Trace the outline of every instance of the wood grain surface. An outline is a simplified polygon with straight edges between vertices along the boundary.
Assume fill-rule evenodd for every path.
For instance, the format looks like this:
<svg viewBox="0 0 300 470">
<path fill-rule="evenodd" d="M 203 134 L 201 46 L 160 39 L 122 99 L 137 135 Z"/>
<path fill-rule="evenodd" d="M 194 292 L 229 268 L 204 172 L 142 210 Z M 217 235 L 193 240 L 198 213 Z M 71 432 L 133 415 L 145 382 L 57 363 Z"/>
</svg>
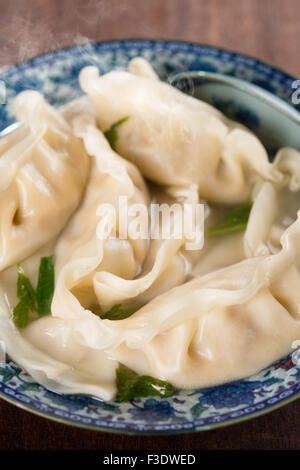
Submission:
<svg viewBox="0 0 300 470">
<path fill-rule="evenodd" d="M 100 40 L 127 38 L 148 38 L 179 39 L 215 45 L 251 55 L 275 65 L 300 78 L 299 42 L 300 30 L 300 0 L 294 0 L 9 0 L 0 0 L 0 66 L 13 63 L 53 49 L 83 42 L 87 39 Z M 243 449 L 300 449 L 300 401 L 292 403 L 283 408 L 257 419 L 214 431 L 170 436 L 129 436 L 87 431 L 56 423 L 33 415 L 1 400 L 0 405 L 0 449 L 41 449 L 156 450 Z"/>
</svg>

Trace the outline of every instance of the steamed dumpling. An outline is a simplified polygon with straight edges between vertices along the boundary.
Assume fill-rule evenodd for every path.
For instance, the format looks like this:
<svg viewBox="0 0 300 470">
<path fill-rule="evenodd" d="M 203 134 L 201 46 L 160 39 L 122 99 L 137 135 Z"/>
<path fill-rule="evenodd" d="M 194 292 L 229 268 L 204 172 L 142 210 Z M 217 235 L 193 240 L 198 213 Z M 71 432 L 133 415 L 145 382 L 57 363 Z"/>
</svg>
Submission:
<svg viewBox="0 0 300 470">
<path fill-rule="evenodd" d="M 213 271 L 239 262 L 246 258 L 264 255 L 277 254 L 281 249 L 281 238 L 289 226 L 295 222 L 297 212 L 300 206 L 300 181 L 296 176 L 300 168 L 300 153 L 289 149 L 281 149 L 273 164 L 282 171 L 282 179 L 279 185 L 266 181 L 261 181 L 256 183 L 252 190 L 252 207 L 245 231 L 234 232 L 221 237 L 206 237 L 203 249 L 197 253 L 190 252 L 186 255 L 192 265 L 191 277 L 203 275 Z M 205 222 L 206 228 L 224 221 L 224 212 L 231 209 L 219 205 L 212 204 L 208 205 L 208 215 Z M 293 172 L 287 170 L 293 159 Z"/>
<path fill-rule="evenodd" d="M 300 218 L 286 231 L 282 239 L 282 250 L 276 255 L 253 257 L 196 279 L 174 288 L 151 301 L 128 319 L 118 321 L 100 320 L 96 318 L 88 318 L 78 326 L 78 332 L 81 336 L 83 344 L 103 348 L 112 357 L 141 374 L 147 374 L 168 380 L 178 387 L 191 388 L 210 386 L 245 377 L 257 372 L 291 351 L 293 341 L 300 337 L 300 299 L 294 288 L 300 284 L 299 273 L 295 267 L 299 268 Z"/>
<path fill-rule="evenodd" d="M 77 323 L 66 319 L 61 320 L 50 315 L 31 321 L 25 329 L 18 329 L 11 318 L 11 311 L 18 301 L 16 294 L 17 268 L 13 266 L 0 273 L 0 340 L 4 341 L 7 353 L 39 383 L 49 389 L 59 393 L 73 394 L 80 393 L 92 395 L 108 401 L 113 398 L 116 392 L 115 381 L 115 370 L 119 363 L 107 355 L 105 351 L 92 349 L 79 343 L 76 333 Z M 30 281 L 35 285 L 37 276 L 37 267 L 42 256 L 52 255 L 55 244 L 55 239 L 21 263 Z"/>
<path fill-rule="evenodd" d="M 90 96 L 95 108 L 99 125 L 102 130 L 107 130 L 112 124 L 125 117 L 130 118 L 118 128 L 118 137 L 116 148 L 119 154 L 136 164 L 144 176 L 155 182 L 166 185 L 176 185 L 185 186 L 193 183 L 198 186 L 200 197 L 208 201 L 233 204 L 246 200 L 251 195 L 251 187 L 258 175 L 273 181 L 279 180 L 281 176 L 278 172 L 268 161 L 267 153 L 258 139 L 249 131 L 238 124 L 228 120 L 224 115 L 205 103 L 186 95 L 173 87 L 158 80 L 154 75 L 149 64 L 140 58 L 135 60 L 129 67 L 134 73 L 119 70 L 110 72 L 100 77 L 96 67 L 85 67 L 80 74 L 80 83 L 83 90 Z"/>
<path fill-rule="evenodd" d="M 56 248 L 56 270 L 58 277 L 57 287 L 54 298 L 53 311 L 56 316 L 63 316 L 67 313 L 61 297 L 65 290 L 72 291 L 75 296 L 69 295 L 73 303 L 81 309 L 80 301 L 84 308 L 97 308 L 98 304 L 106 306 L 101 299 L 97 299 L 94 287 L 95 277 L 99 270 L 109 271 L 117 275 L 121 275 L 126 279 L 131 279 L 138 273 L 146 255 L 149 241 L 142 239 L 122 239 L 118 234 L 117 220 L 112 220 L 110 225 L 111 231 L 106 234 L 100 232 L 100 227 L 104 227 L 110 216 L 109 203 L 116 209 L 117 217 L 121 217 L 118 205 L 120 196 L 127 197 L 128 209 L 134 204 L 142 204 L 147 212 L 150 201 L 147 189 L 142 177 L 136 168 L 113 152 L 103 134 L 96 128 L 93 120 L 88 116 L 75 120 L 75 132 L 84 138 L 86 149 L 91 156 L 91 171 L 86 192 L 79 210 L 75 214 L 62 234 Z"/>
<path fill-rule="evenodd" d="M 70 216 L 79 204 L 89 171 L 89 157 L 80 139 L 74 136 L 70 125 L 63 115 L 53 109 L 37 91 L 26 91 L 17 96 L 13 104 L 13 110 L 16 117 L 24 125 L 14 133 L 0 140 L 0 270 L 20 261 L 29 256 L 61 231 Z"/>
<path fill-rule="evenodd" d="M 197 261 L 190 273 L 191 281 L 175 284 L 165 292 L 147 299 L 148 303 L 127 319 L 116 321 L 103 320 L 89 311 L 75 306 L 76 294 L 72 296 L 62 278 L 58 279 L 57 292 L 61 304 L 53 304 L 55 315 L 79 319 L 76 329 L 80 344 L 105 351 L 112 358 L 141 374 L 147 374 L 171 381 L 176 387 L 193 388 L 219 384 L 253 374 L 290 352 L 292 343 L 300 335 L 300 298 L 298 294 L 300 258 L 300 220 L 296 215 L 299 204 L 299 186 L 292 183 L 287 171 L 282 178 L 286 183 L 278 187 L 269 182 L 259 183 L 253 190 L 253 205 L 250 216 L 248 229 L 244 232 L 219 238 L 213 245 L 209 244 L 196 254 Z M 145 284 L 145 279 L 122 279 L 121 275 L 101 271 L 94 276 L 94 288 L 100 304 L 107 296 L 116 303 L 125 299 L 133 290 L 135 298 L 141 298 L 135 285 Z M 281 165 L 286 168 L 283 159 L 290 157 L 288 152 L 282 155 Z M 265 225 L 261 224 L 261 210 L 265 217 Z M 279 233 L 279 237 L 274 242 L 274 233 Z M 237 250 L 237 235 L 240 239 Z M 218 209 L 211 207 L 212 213 Z"/>
<path fill-rule="evenodd" d="M 299 272 L 300 218 L 283 233 L 281 251 L 274 255 L 255 256 L 204 276 L 198 277 L 155 298 L 128 319 L 117 321 L 102 320 L 90 312 L 82 310 L 81 315 L 65 314 L 62 319 L 49 316 L 33 322 L 21 333 L 10 320 L 7 300 L 14 302 L 13 295 L 0 296 L 0 338 L 5 341 L 9 353 L 38 381 L 53 390 L 64 393 L 87 393 L 105 400 L 112 399 L 115 393 L 115 369 L 120 363 L 131 368 L 140 374 L 148 374 L 170 381 L 177 387 L 192 388 L 218 384 L 253 374 L 290 352 L 293 341 L 299 338 L 300 330 Z M 48 253 L 41 253 L 24 263 L 25 272 L 33 279 L 35 266 L 40 256 Z M 2 294 L 9 277 L 1 273 L 0 286 Z M 64 308 L 75 309 L 75 305 L 69 299 Z"/>
<path fill-rule="evenodd" d="M 15 114 L 25 125 L 15 134 L 0 142 L 0 251 L 0 339 L 6 343 L 8 353 L 38 381 L 50 389 L 64 393 L 86 393 L 108 401 L 115 396 L 115 369 L 120 365 L 127 366 L 139 374 L 155 376 L 181 388 L 206 387 L 245 377 L 257 372 L 291 351 L 293 342 L 300 336 L 300 154 L 294 149 L 282 148 L 271 165 L 268 161 L 266 151 L 256 137 L 240 125 L 227 119 L 215 109 L 161 82 L 147 62 L 139 58 L 130 63 L 128 72 L 116 71 L 99 78 L 97 69 L 88 67 L 82 71 L 80 78 L 83 89 L 91 96 L 101 130 L 97 127 L 95 115 L 88 98 L 57 113 L 36 92 L 22 93 L 15 102 Z M 227 212 L 247 198 L 253 202 L 246 230 L 203 240 L 192 250 L 188 249 L 189 236 L 149 238 L 148 228 L 164 229 L 164 220 L 154 222 L 149 209 L 152 202 L 165 205 L 205 202 L 205 227 L 224 221 Z M 39 319 L 31 312 L 28 327 L 19 331 L 10 317 L 17 302 L 17 271 L 15 263 L 22 259 L 22 269 L 36 286 L 40 257 L 55 253 L 55 289 L 50 314 Z M 128 214 L 129 223 L 140 224 L 136 203 L 149 223 L 144 237 L 138 239 L 130 231 L 124 238 L 119 223 Z M 102 314 L 118 304 L 136 312 L 122 320 L 104 320 Z M 101 132 L 126 116 L 130 117 L 117 129 L 116 154 Z M 172 218 L 173 227 L 178 228 L 182 222 L 175 212 Z M 127 207 L 119 203 L 125 196 Z"/>
<path fill-rule="evenodd" d="M 92 167 L 87 189 L 82 204 L 59 239 L 56 249 L 56 271 L 58 275 L 57 287 L 54 297 L 52 311 L 55 316 L 62 317 L 68 315 L 74 317 L 82 315 L 84 309 L 89 309 L 97 313 L 104 312 L 115 305 L 121 303 L 126 307 L 139 307 L 154 297 L 183 282 L 186 278 L 189 271 L 187 262 L 184 255 L 185 238 L 167 240 L 161 239 L 152 240 L 142 238 L 137 239 L 130 237 L 123 239 L 118 232 L 118 221 L 125 213 L 119 207 L 119 197 L 127 197 L 127 210 L 129 215 L 134 203 L 143 207 L 148 218 L 150 196 L 143 179 L 136 167 L 113 152 L 103 135 L 95 126 L 93 120 L 85 118 L 75 120 L 75 132 L 83 138 L 87 151 L 92 157 Z M 112 237 L 109 232 L 104 239 L 98 236 L 99 227 L 109 216 L 109 211 L 105 214 L 105 205 L 110 203 L 116 209 L 117 219 L 113 221 L 113 230 L 117 233 Z M 192 187 L 187 193 L 184 200 L 194 199 Z M 100 213 L 101 204 L 104 211 Z M 137 215 L 131 218 L 132 223 Z"/>
</svg>

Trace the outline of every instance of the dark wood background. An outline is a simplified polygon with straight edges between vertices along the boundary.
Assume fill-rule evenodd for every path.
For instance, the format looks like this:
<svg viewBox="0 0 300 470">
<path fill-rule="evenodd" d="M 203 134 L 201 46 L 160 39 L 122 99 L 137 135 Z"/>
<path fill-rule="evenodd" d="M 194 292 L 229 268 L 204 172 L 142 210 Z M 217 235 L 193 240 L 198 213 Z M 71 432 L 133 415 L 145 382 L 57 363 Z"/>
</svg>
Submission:
<svg viewBox="0 0 300 470">
<path fill-rule="evenodd" d="M 271 63 L 300 78 L 300 0 L 294 0 L 10 0 L 0 0 L 0 66 L 10 64 L 56 48 L 79 43 L 87 39 L 98 40 L 125 38 L 152 38 L 181 39 L 220 46 L 251 55 Z M 227 428 L 208 432 L 170 436 L 126 436 L 86 431 L 52 422 L 21 410 L 1 400 L 0 405 L 0 449 L 76 449 L 129 450 L 142 449 L 146 450 L 251 449 L 300 449 L 300 401 L 291 404 L 268 415 Z"/>
</svg>

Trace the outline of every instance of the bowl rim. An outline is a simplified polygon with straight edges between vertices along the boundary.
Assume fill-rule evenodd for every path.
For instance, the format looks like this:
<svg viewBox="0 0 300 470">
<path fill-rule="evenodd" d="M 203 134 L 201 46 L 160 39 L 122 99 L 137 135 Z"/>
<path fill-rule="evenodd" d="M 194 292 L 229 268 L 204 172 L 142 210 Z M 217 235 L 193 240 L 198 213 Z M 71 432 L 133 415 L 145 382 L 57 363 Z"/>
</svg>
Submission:
<svg viewBox="0 0 300 470">
<path fill-rule="evenodd" d="M 240 417 L 227 420 L 221 423 L 217 423 L 200 427 L 194 427 L 190 429 L 168 429 L 159 431 L 149 430 L 139 430 L 121 429 L 105 427 L 76 422 L 66 418 L 60 418 L 52 414 L 38 410 L 27 404 L 22 403 L 16 399 L 9 397 L 1 392 L 0 393 L 0 398 L 9 403 L 23 410 L 42 418 L 49 419 L 57 423 L 96 432 L 105 432 L 110 434 L 139 435 L 160 435 L 162 436 L 167 435 L 197 433 L 223 428 L 244 422 L 267 414 L 295 401 L 300 398 L 300 391 L 291 397 L 284 399 L 273 405 L 260 411 L 245 415 L 244 417 Z"/>
<path fill-rule="evenodd" d="M 296 76 L 271 62 L 260 59 L 252 55 L 236 51 L 228 48 L 220 47 L 216 45 L 180 39 L 169 38 L 133 37 L 134 36 L 126 38 L 118 39 L 96 40 L 88 41 L 88 44 L 94 45 L 123 43 L 122 44 L 139 42 L 142 43 L 156 43 L 190 45 L 188 46 L 202 47 L 227 53 L 237 57 L 241 57 L 249 59 L 253 61 L 257 64 L 261 64 L 279 72 L 292 80 L 299 80 Z M 7 72 L 12 68 L 18 68 L 24 65 L 29 64 L 40 58 L 53 55 L 59 52 L 68 52 L 68 51 L 85 45 L 85 43 L 81 44 L 71 44 L 57 49 L 49 50 L 23 60 L 6 65 L 0 65 L 0 73 Z"/>
<path fill-rule="evenodd" d="M 235 425 L 269 413 L 297 400 L 300 396 L 300 392 L 279 401 L 275 404 L 263 409 L 241 417 L 230 419 L 220 423 L 216 423 L 199 427 L 194 427 L 190 429 L 168 429 L 156 431 L 154 430 L 122 429 L 99 426 L 82 423 L 66 418 L 61 418 L 45 411 L 41 411 L 27 404 L 22 403 L 15 398 L 9 397 L 0 390 L 0 398 L 8 403 L 37 416 L 65 425 L 87 430 L 94 431 L 104 432 L 112 434 L 137 435 L 167 435 L 197 433 Z M 259 59 L 253 56 L 214 45 L 185 40 L 152 38 L 131 38 L 104 40 L 97 40 L 89 41 L 88 44 L 95 45 L 124 44 L 131 44 L 137 42 L 144 44 L 150 43 L 157 44 L 161 43 L 166 45 L 171 43 L 181 45 L 183 44 L 196 47 L 201 47 L 221 52 L 227 53 L 235 57 L 240 57 L 250 59 L 256 64 L 267 66 L 271 69 L 281 73 L 285 77 L 294 81 L 296 77 L 273 64 Z M 21 61 L 6 65 L 0 66 L 0 79 L 1 73 L 14 72 L 14 70 L 26 65 L 30 65 L 40 58 L 50 58 L 60 52 L 66 52 L 74 50 L 82 45 L 80 44 L 73 44 L 39 54 Z"/>
</svg>

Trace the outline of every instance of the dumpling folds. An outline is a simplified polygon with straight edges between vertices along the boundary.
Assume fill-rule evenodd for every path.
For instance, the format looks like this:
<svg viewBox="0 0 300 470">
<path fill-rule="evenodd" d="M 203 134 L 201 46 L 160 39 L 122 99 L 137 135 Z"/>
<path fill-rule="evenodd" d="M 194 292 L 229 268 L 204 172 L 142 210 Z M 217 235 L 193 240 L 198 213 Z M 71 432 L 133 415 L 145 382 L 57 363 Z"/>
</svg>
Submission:
<svg viewBox="0 0 300 470">
<path fill-rule="evenodd" d="M 13 104 L 13 110 L 16 118 L 24 124 L 20 129 L 0 141 L 0 271 L 28 257 L 60 232 L 70 216 L 79 204 L 89 171 L 89 158 L 81 141 L 73 133 L 70 123 L 58 112 L 53 109 L 37 91 L 26 91 L 17 96 Z"/>
<path fill-rule="evenodd" d="M 155 298 L 130 318 L 119 321 L 103 320 L 87 311 L 80 317 L 63 319 L 50 316 L 32 322 L 24 331 L 20 332 L 11 321 L 7 299 L 14 303 L 13 296 L 0 295 L 0 337 L 6 344 L 8 353 L 39 382 L 48 388 L 63 393 L 86 393 L 105 400 L 113 399 L 115 392 L 115 368 L 121 363 L 141 374 L 148 374 L 171 381 L 175 386 L 186 388 L 209 386 L 244 377 L 255 373 L 289 352 L 293 342 L 299 338 L 300 331 L 299 314 L 300 301 L 299 292 L 299 273 L 294 264 L 295 259 L 299 262 L 300 228 L 300 218 L 285 233 L 282 239 L 282 250 L 276 255 L 255 257 L 193 280 Z M 30 259 L 23 264 L 27 274 L 31 273 Z M 48 253 L 40 253 L 33 262 L 36 269 L 39 257 Z M 16 285 L 16 270 L 14 269 L 15 280 L 11 279 L 11 285 Z M 0 276 L 1 291 L 5 286 L 2 282 L 3 272 Z"/>
<path fill-rule="evenodd" d="M 298 270 L 300 266 L 300 213 L 296 221 L 296 213 L 291 210 L 291 200 L 295 209 L 299 204 L 299 191 L 291 192 L 288 183 L 275 198 L 276 190 L 268 181 L 255 188 L 249 229 L 242 235 L 241 260 L 231 261 L 236 263 L 220 269 L 204 260 L 206 267 L 200 274 L 192 273 L 195 278 L 152 299 L 129 318 L 119 321 L 104 320 L 83 310 L 76 328 L 79 341 L 84 345 L 105 351 L 111 357 L 141 374 L 148 374 L 170 381 L 176 386 L 186 388 L 201 387 L 218 384 L 252 375 L 291 351 L 293 342 L 300 337 L 300 279 Z M 266 227 L 261 228 L 260 208 L 265 215 Z M 202 251 L 198 254 L 200 268 L 203 257 Z M 257 234 L 252 230 L 256 220 Z M 275 245 L 273 234 L 274 230 L 277 236 Z M 283 201 L 279 205 L 276 197 Z M 65 308 L 72 308 L 71 304 Z M 288 206 L 290 215 L 286 210 Z M 227 251 L 226 244 L 223 249 Z"/>
<path fill-rule="evenodd" d="M 38 382 L 47 388 L 56 392 L 69 394 L 80 393 L 92 395 L 105 400 L 113 399 L 116 390 L 115 383 L 115 370 L 118 366 L 118 362 L 111 358 L 103 351 L 84 346 L 78 342 L 75 329 L 76 321 L 55 318 L 49 315 L 32 321 L 25 329 L 19 330 L 11 319 L 11 311 L 18 301 L 16 294 L 17 274 L 17 268 L 13 266 L 0 273 L 0 338 L 5 344 L 6 352 Z M 21 263 L 26 274 L 35 286 L 38 266 L 41 256 L 48 256 L 53 253 L 55 243 L 51 242 Z"/>
<path fill-rule="evenodd" d="M 299 339 L 300 329 L 299 264 L 300 218 L 286 231 L 282 239 L 283 249 L 276 255 L 254 257 L 183 284 L 155 298 L 129 318 L 119 321 L 102 320 L 96 317 L 88 317 L 77 324 L 77 334 L 83 344 L 106 351 L 108 355 L 141 374 L 148 374 L 170 381 L 176 386 L 184 388 L 204 387 L 218 384 L 252 375 L 290 352 L 294 340 Z"/>
<path fill-rule="evenodd" d="M 147 374 L 171 381 L 176 387 L 189 388 L 209 386 L 244 377 L 257 372 L 290 351 L 294 340 L 299 339 L 300 329 L 299 266 L 300 218 L 285 233 L 282 239 L 282 250 L 276 255 L 254 257 L 183 284 L 153 299 L 130 318 L 119 321 L 103 320 L 86 310 L 81 316 L 60 318 L 49 316 L 32 322 L 25 330 L 20 332 L 11 321 L 7 299 L 14 305 L 15 300 L 12 294 L 0 296 L 0 339 L 5 341 L 9 354 L 40 383 L 53 390 L 64 393 L 86 393 L 105 400 L 113 399 L 115 392 L 115 368 L 121 363 L 141 374 Z M 28 275 L 36 269 L 39 257 L 48 253 L 40 253 L 34 260 L 27 259 L 23 267 Z M 1 291 L 5 286 L 2 278 L 8 271 L 12 273 L 4 278 L 7 284 L 9 277 L 12 286 L 16 286 L 16 270 L 11 268 L 0 275 Z M 293 264 L 297 260 L 297 267 Z"/>
<path fill-rule="evenodd" d="M 73 318 L 85 316 L 87 310 L 102 314 L 114 305 L 122 303 L 125 308 L 139 307 L 157 295 L 184 281 L 188 272 L 186 260 L 181 250 L 185 242 L 185 238 L 165 240 L 160 239 L 148 241 L 148 233 L 144 233 L 147 238 L 134 238 L 129 232 L 127 240 L 118 233 L 120 218 L 126 215 L 119 205 L 120 197 L 127 197 L 128 227 L 140 215 L 130 214 L 134 205 L 138 204 L 144 208 L 148 217 L 150 197 L 143 179 L 136 167 L 116 154 L 110 147 L 107 141 L 89 117 L 75 120 L 75 132 L 83 138 L 87 151 L 92 157 L 92 169 L 86 192 L 82 204 L 60 237 L 56 250 L 56 270 L 58 277 L 52 308 L 53 315 L 60 317 L 69 316 Z M 112 224 L 112 233 L 108 233 L 104 238 L 99 236 L 99 229 L 110 216 L 110 210 L 105 208 L 109 203 L 113 206 L 117 215 Z M 192 188 L 187 194 L 184 200 L 194 199 Z"/>
<path fill-rule="evenodd" d="M 144 180 L 135 166 L 115 154 L 102 134 L 96 127 L 90 115 L 75 118 L 74 131 L 83 138 L 87 150 L 91 157 L 91 170 L 86 190 L 81 205 L 57 240 L 22 262 L 22 268 L 35 286 L 37 278 L 37 267 L 41 256 L 47 256 L 55 251 L 57 280 L 52 308 L 52 315 L 38 319 L 33 319 L 26 329 L 19 331 L 11 320 L 11 310 L 17 303 L 16 293 L 17 271 L 15 266 L 7 269 L 0 274 L 0 338 L 6 343 L 8 353 L 40 383 L 52 390 L 64 393 L 86 393 L 105 400 L 111 400 L 115 394 L 115 370 L 119 363 L 100 346 L 93 347 L 94 322 L 100 320 L 97 314 L 105 310 L 121 296 L 125 301 L 131 299 L 141 301 L 139 294 L 143 297 L 143 302 L 183 281 L 187 271 L 184 256 L 179 251 L 185 240 L 167 240 L 165 244 L 157 239 L 149 248 L 149 240 L 120 239 L 117 232 L 115 238 L 97 238 L 97 229 L 110 213 L 98 213 L 99 207 L 110 203 L 118 210 L 119 196 L 128 196 L 128 209 L 137 202 L 148 210 L 150 199 Z M 125 283 L 125 289 L 116 288 L 112 280 L 120 284 Z M 85 342 L 82 337 L 83 330 L 91 341 Z M 192 190 L 186 199 L 195 197 Z M 141 278 L 134 278 L 140 274 Z"/>
<path fill-rule="evenodd" d="M 206 237 L 203 249 L 197 253 L 190 252 L 186 255 L 192 267 L 190 277 L 203 275 L 214 270 L 237 263 L 245 258 L 256 256 L 279 253 L 281 246 L 281 237 L 286 230 L 296 219 L 296 215 L 300 205 L 300 181 L 299 177 L 300 165 L 300 152 L 287 148 L 283 148 L 278 153 L 274 162 L 274 166 L 282 175 L 280 183 L 276 184 L 262 180 L 256 183 L 252 190 L 251 199 L 253 203 L 246 230 L 224 236 Z M 232 210 L 223 206 L 210 204 L 205 222 L 206 229 L 209 227 L 224 221 L 226 211 Z"/>
<path fill-rule="evenodd" d="M 299 187 L 287 178 L 285 187 L 278 190 L 269 182 L 260 183 L 254 190 L 254 200 L 246 232 L 221 238 L 218 242 L 203 249 L 198 256 L 198 263 L 193 271 L 195 279 L 152 301 L 129 320 L 127 325 L 117 325 L 124 334 L 121 344 L 111 352 L 112 356 L 140 373 L 147 373 L 166 378 L 180 387 L 199 387 L 217 384 L 251 375 L 290 352 L 293 341 L 299 338 L 300 330 L 300 213 L 296 216 L 300 201 Z M 281 165 L 285 165 L 292 155 L 289 151 L 281 153 Z M 292 157 L 298 158 L 299 169 L 299 154 Z"/>
<path fill-rule="evenodd" d="M 191 388 L 209 386 L 252 375 L 291 351 L 292 343 L 300 336 L 300 281 L 299 277 L 300 257 L 300 215 L 289 227 L 282 230 L 278 246 L 270 243 L 272 228 L 277 225 L 281 229 L 286 207 L 277 204 L 268 182 L 255 189 L 251 218 L 259 216 L 257 203 L 265 211 L 267 207 L 271 214 L 275 214 L 271 222 L 266 218 L 268 228 L 266 236 L 262 233 L 245 232 L 243 237 L 252 251 L 264 244 L 270 250 L 256 253 L 237 263 L 204 275 L 200 275 L 182 285 L 178 285 L 150 300 L 147 304 L 129 318 L 119 321 L 103 320 L 86 307 L 98 301 L 101 305 L 103 293 L 97 298 L 94 281 L 98 274 L 105 275 L 101 268 L 112 269 L 105 272 L 121 280 L 125 267 L 132 266 L 136 270 L 138 262 L 145 263 L 146 247 L 129 240 L 135 254 L 132 263 L 128 263 L 128 257 L 122 257 L 120 247 L 115 251 L 96 239 L 94 217 L 99 201 L 112 201 L 121 194 L 128 194 L 129 201 L 138 200 L 148 204 L 148 196 L 138 171 L 111 151 L 102 134 L 89 122 L 86 129 L 80 121 L 80 128 L 85 130 L 85 144 L 91 153 L 95 143 L 98 150 L 95 154 L 88 188 L 82 205 L 61 236 L 56 252 L 58 276 L 51 316 L 34 321 L 20 334 L 9 318 L 9 306 L 16 305 L 16 268 L 11 268 L 0 274 L 0 286 L 3 294 L 0 298 L 0 337 L 8 345 L 8 351 L 17 362 L 28 370 L 35 379 L 49 388 L 66 393 L 88 393 L 106 400 L 113 398 L 115 391 L 115 369 L 120 362 L 141 374 L 149 374 L 172 382 L 176 387 Z M 52 247 L 45 253 L 39 253 L 34 260 L 28 259 L 23 266 L 26 273 L 34 273 L 40 256 L 51 253 Z M 298 197 L 299 193 L 290 194 L 287 186 L 281 190 L 284 197 Z M 108 287 L 113 286 L 110 279 L 101 278 L 101 282 Z M 124 282 L 135 283 L 136 279 L 124 278 Z M 109 265 L 103 264 L 106 255 Z M 97 190 L 92 182 L 99 183 Z M 100 188 L 106 189 L 102 195 Z"/>
<path fill-rule="evenodd" d="M 155 182 L 166 185 L 175 185 L 186 186 L 195 183 L 198 187 L 200 197 L 208 201 L 232 204 L 243 201 L 250 197 L 252 185 L 259 175 L 271 181 L 279 181 L 281 177 L 276 168 L 269 163 L 266 151 L 258 139 L 249 131 L 238 124 L 226 119 L 224 115 L 209 105 L 185 94 L 173 87 L 158 80 L 148 63 L 139 57 L 130 63 L 128 72 L 119 70 L 100 76 L 96 67 L 85 67 L 80 74 L 80 83 L 82 88 L 90 97 L 95 107 L 99 126 L 105 132 L 112 124 L 125 117 L 130 118 L 117 129 L 118 137 L 116 148 L 119 154 L 136 164 L 144 176 Z"/>
</svg>

